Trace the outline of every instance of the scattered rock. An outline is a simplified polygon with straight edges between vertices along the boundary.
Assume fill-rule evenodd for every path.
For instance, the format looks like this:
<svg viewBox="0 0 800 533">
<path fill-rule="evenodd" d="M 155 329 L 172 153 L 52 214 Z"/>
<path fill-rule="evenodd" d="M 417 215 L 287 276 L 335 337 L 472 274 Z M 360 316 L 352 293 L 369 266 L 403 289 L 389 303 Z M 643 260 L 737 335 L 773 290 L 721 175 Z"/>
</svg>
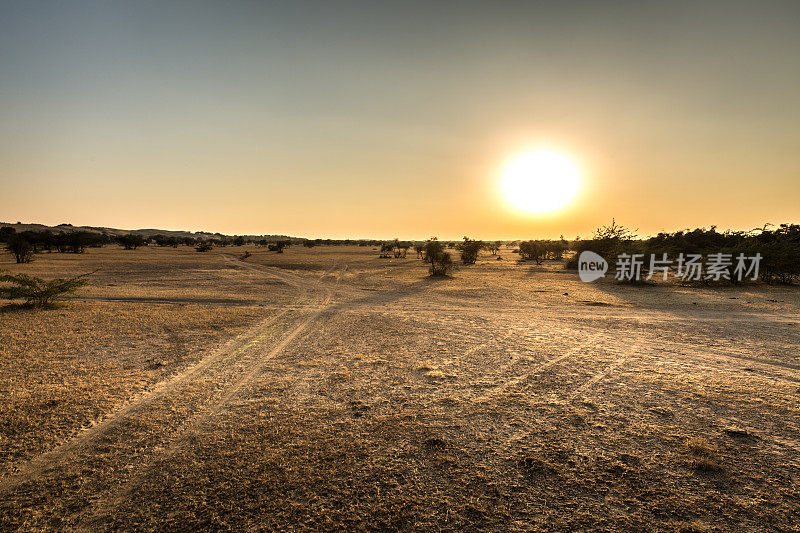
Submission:
<svg viewBox="0 0 800 533">
<path fill-rule="evenodd" d="M 617 456 L 618 461 L 626 465 L 636 465 L 640 463 L 639 457 L 626 453 L 622 453 Z"/>
<path fill-rule="evenodd" d="M 453 407 L 458 406 L 460 402 L 456 399 L 452 397 L 445 397 L 437 401 L 439 404 L 444 406 Z"/>
<path fill-rule="evenodd" d="M 657 408 L 650 408 L 649 411 L 654 414 L 663 418 L 672 418 L 674 417 L 674 413 L 669 410 L 661 408 L 655 407 Z"/>
<path fill-rule="evenodd" d="M 741 428 L 730 426 L 724 428 L 724 433 L 731 437 L 741 439 L 749 439 L 756 440 L 760 438 L 751 432 L 744 428 Z"/>
<path fill-rule="evenodd" d="M 371 410 L 371 406 L 364 403 L 356 400 L 357 401 L 350 401 L 349 405 L 353 418 L 359 418 L 364 415 L 365 412 Z"/>
<path fill-rule="evenodd" d="M 569 416 L 568 419 L 570 425 L 574 427 L 582 427 L 586 425 L 586 421 L 585 421 L 584 417 L 577 413 Z"/>
</svg>

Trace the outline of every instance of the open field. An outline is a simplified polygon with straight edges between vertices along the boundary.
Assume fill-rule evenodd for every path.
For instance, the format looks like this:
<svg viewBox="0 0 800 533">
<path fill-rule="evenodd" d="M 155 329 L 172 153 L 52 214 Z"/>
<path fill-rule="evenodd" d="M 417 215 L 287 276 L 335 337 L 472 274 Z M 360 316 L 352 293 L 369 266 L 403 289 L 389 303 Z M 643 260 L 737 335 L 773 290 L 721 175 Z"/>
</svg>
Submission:
<svg viewBox="0 0 800 533">
<path fill-rule="evenodd" d="M 203 255 L 187 248 L 126 251 L 108 246 L 81 254 L 40 254 L 32 264 L 16 265 L 2 255 L 0 268 L 51 277 L 91 272 L 92 285 L 56 310 L 6 310 L 0 314 L 0 519 L 1 529 L 345 529 L 546 531 L 557 530 L 791 531 L 800 528 L 800 296 L 797 287 L 690 288 L 667 285 L 636 287 L 604 282 L 585 284 L 558 264 L 531 266 L 504 249 L 502 261 L 485 254 L 475 266 L 460 268 L 451 279 L 431 280 L 419 259 L 382 259 L 369 247 L 291 247 L 282 255 L 251 247 L 216 249 Z M 245 248 L 254 255 L 239 261 Z"/>
</svg>

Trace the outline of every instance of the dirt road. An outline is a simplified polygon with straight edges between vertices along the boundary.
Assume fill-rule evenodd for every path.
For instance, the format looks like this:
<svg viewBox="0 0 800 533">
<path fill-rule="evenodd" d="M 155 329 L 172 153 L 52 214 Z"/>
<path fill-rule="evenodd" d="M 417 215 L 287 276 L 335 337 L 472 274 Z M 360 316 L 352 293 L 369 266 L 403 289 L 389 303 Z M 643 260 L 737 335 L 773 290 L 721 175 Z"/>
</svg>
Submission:
<svg viewBox="0 0 800 533">
<path fill-rule="evenodd" d="M 272 312 L 262 322 L 30 462 L 0 481 L 0 516 L 8 529 L 360 529 L 525 530 L 721 528 L 727 530 L 781 530 L 799 524 L 800 426 L 800 316 L 795 291 L 769 292 L 759 289 L 715 290 L 582 284 L 569 273 L 485 262 L 440 282 L 426 278 L 417 262 L 332 261 L 311 269 L 279 267 L 258 254 L 245 262 L 221 255 L 227 265 L 293 286 L 295 301 Z"/>
</svg>

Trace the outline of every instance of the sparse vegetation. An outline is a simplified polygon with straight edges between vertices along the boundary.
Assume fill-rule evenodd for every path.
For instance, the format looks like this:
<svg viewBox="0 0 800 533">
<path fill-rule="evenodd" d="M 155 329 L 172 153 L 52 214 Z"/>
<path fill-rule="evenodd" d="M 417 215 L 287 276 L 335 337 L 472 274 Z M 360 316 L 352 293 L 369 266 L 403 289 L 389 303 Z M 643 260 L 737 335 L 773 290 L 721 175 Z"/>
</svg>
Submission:
<svg viewBox="0 0 800 533">
<path fill-rule="evenodd" d="M 723 470 L 715 456 L 716 450 L 707 440 L 701 437 L 693 437 L 687 441 L 687 448 L 692 456 L 691 465 L 695 470 L 708 473 Z"/>
<path fill-rule="evenodd" d="M 278 253 L 283 253 L 285 248 L 291 244 L 291 241 L 286 240 L 283 240 L 268 244 L 268 251 L 274 251 Z"/>
<path fill-rule="evenodd" d="M 46 280 L 25 274 L 6 274 L 0 276 L 0 295 L 10 300 L 23 299 L 25 306 L 44 308 L 50 306 L 58 299 L 74 292 L 88 283 L 82 276 L 67 279 L 61 278 Z"/>
<path fill-rule="evenodd" d="M 476 263 L 480 251 L 485 247 L 485 243 L 483 241 L 473 240 L 466 236 L 463 237 L 463 242 L 456 247 L 460 251 L 462 263 L 465 265 L 472 265 Z"/>
<path fill-rule="evenodd" d="M 700 228 L 669 233 L 661 233 L 646 239 L 637 239 L 635 232 L 617 224 L 613 219 L 611 225 L 598 228 L 592 239 L 585 240 L 575 239 L 572 249 L 576 252 L 566 263 L 567 268 L 577 268 L 578 256 L 583 250 L 590 250 L 602 256 L 613 269 L 619 254 L 640 254 L 647 259 L 652 254 L 659 259 L 665 254 L 674 261 L 680 255 L 698 254 L 705 264 L 713 254 L 722 254 L 731 259 L 726 274 L 713 281 L 705 277 L 694 282 L 699 284 L 722 283 L 737 284 L 737 277 L 734 273 L 738 256 L 753 257 L 757 254 L 761 256 L 758 278 L 767 284 L 794 284 L 800 282 L 800 224 L 783 224 L 772 230 L 769 225 L 746 232 L 727 231 L 719 232 L 713 225 L 710 229 Z M 649 261 L 643 261 L 642 270 L 645 275 L 649 268 Z"/>
<path fill-rule="evenodd" d="M 394 250 L 394 243 L 383 243 L 380 247 L 379 254 L 379 258 L 386 259 L 392 257 Z"/>
<path fill-rule="evenodd" d="M 585 284 L 546 261 L 533 274 L 526 264 L 481 260 L 444 284 L 420 279 L 422 261 L 395 261 L 390 269 L 372 248 L 350 247 L 296 250 L 291 254 L 253 253 L 247 268 L 226 268 L 222 258 L 183 247 L 130 252 L 115 247 L 67 258 L 42 254 L 32 266 L 11 266 L 46 278 L 67 277 L 74 264 L 106 266 L 87 295 L 50 313 L 6 312 L 0 321 L 2 381 L 8 384 L 0 399 L 5 454 L 0 462 L 10 484 L 16 481 L 15 468 L 66 440 L 92 420 L 109 420 L 77 434 L 81 445 L 31 474 L 4 495 L 0 521 L 22 529 L 46 529 L 57 522 L 66 529 L 145 529 L 150 525 L 216 525 L 194 502 L 219 515 L 219 523 L 275 529 L 298 523 L 317 530 L 344 523 L 352 529 L 379 527 L 433 529 L 444 522 L 459 530 L 506 530 L 511 522 L 529 531 L 675 529 L 710 516 L 719 530 L 761 526 L 773 530 L 788 530 L 799 489 L 790 482 L 797 455 L 790 447 L 777 454 L 771 443 L 794 437 L 788 424 L 797 414 L 795 382 L 790 379 L 798 340 L 796 287 L 750 287 L 746 290 L 751 322 L 720 320 L 743 309 L 736 290 L 644 291 L 621 286 Z M 86 498 L 139 486 L 125 502 L 86 506 Z M 662 319 L 686 316 L 695 300 L 705 309 L 691 321 Z M 337 263 L 347 275 L 318 276 Z M 743 365 L 769 369 L 769 376 L 743 371 Z M 739 497 L 755 490 L 760 497 L 742 506 Z M 432 257 L 447 247 L 423 242 Z M 277 358 L 264 359 L 291 334 Z M 607 517 L 609 504 L 625 512 Z M 285 493 L 304 497 L 301 507 Z M 708 439 L 686 440 L 685 431 Z M 163 396 L 140 394 L 156 387 Z"/>
<path fill-rule="evenodd" d="M 141 246 L 147 245 L 143 236 L 136 234 L 125 234 L 127 235 L 122 235 L 117 238 L 118 242 L 123 246 L 125 250 L 134 250 Z"/>
<path fill-rule="evenodd" d="M 17 264 L 28 263 L 33 260 L 35 251 L 33 246 L 24 238 L 14 235 L 7 242 L 6 247 L 7 251 L 14 255 Z"/>
<path fill-rule="evenodd" d="M 451 255 L 445 251 L 443 243 L 439 241 L 435 236 L 424 243 L 424 260 L 430 264 L 429 274 L 434 277 L 447 277 L 451 272 L 453 267 L 453 263 Z"/>
<path fill-rule="evenodd" d="M 572 269 L 578 269 L 578 257 L 582 251 L 589 250 L 596 253 L 605 259 L 612 266 L 616 264 L 616 257 L 622 253 L 639 253 L 643 251 L 636 246 L 636 231 L 616 223 L 616 219 L 612 219 L 611 225 L 601 226 L 596 229 L 592 239 L 584 240 L 576 239 L 573 246 L 575 253 L 573 257 L 567 261 L 566 267 Z"/>
</svg>

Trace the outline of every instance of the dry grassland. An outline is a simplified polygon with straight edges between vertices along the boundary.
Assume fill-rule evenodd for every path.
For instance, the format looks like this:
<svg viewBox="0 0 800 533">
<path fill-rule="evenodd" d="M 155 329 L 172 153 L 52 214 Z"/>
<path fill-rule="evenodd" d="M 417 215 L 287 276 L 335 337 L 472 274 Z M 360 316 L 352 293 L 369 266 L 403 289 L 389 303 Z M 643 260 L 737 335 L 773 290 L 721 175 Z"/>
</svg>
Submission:
<svg viewBox="0 0 800 533">
<path fill-rule="evenodd" d="M 486 254 L 475 266 L 460 268 L 452 279 L 431 280 L 417 258 L 377 260 L 377 253 L 366 247 L 289 248 L 283 255 L 255 249 L 245 262 L 236 259 L 244 249 L 228 248 L 201 254 L 185 248 L 124 251 L 109 247 L 77 256 L 46 253 L 29 265 L 0 264 L 4 268 L 48 277 L 93 271 L 93 285 L 57 309 L 0 313 L 0 436 L 2 444 L 0 522 L 8 529 L 205 529 L 573 531 L 577 530 L 758 531 L 794 530 L 800 522 L 800 291 L 790 287 L 691 288 L 662 285 L 634 287 L 605 282 L 587 285 L 558 265 L 530 266 L 504 250 L 500 261 Z"/>
</svg>

